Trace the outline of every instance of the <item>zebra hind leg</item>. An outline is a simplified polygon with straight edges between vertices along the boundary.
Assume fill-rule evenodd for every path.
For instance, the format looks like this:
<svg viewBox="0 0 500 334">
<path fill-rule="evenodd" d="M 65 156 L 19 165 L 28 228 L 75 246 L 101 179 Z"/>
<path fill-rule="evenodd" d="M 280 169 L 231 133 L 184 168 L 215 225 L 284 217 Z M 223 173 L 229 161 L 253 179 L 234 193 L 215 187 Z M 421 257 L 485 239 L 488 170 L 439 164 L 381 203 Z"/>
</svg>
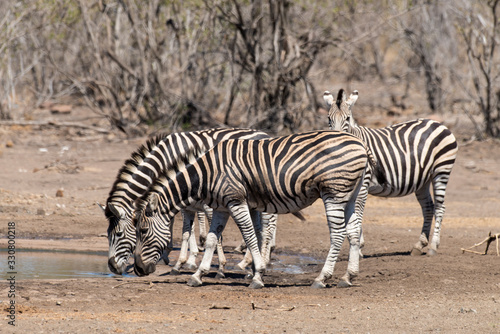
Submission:
<svg viewBox="0 0 500 334">
<path fill-rule="evenodd" d="M 333 198 L 324 196 L 323 200 L 325 207 L 327 220 L 330 233 L 330 249 L 320 275 L 316 277 L 311 287 L 314 288 L 325 288 L 326 286 L 325 281 L 333 276 L 334 267 L 338 257 L 343 242 L 346 236 L 345 213 L 345 207 L 340 203 L 339 203 Z"/>
<path fill-rule="evenodd" d="M 227 260 L 225 256 L 222 243 L 223 239 L 222 235 L 221 235 L 218 240 L 217 245 L 217 252 L 219 265 L 218 270 L 216 276 L 216 278 L 225 278 L 225 274 L 224 273 Z"/>
<path fill-rule="evenodd" d="M 423 224 L 421 234 L 417 243 L 413 247 L 411 254 L 413 256 L 418 256 L 423 254 L 423 248 L 427 246 L 429 238 L 430 232 L 431 227 L 434 214 L 434 203 L 431 195 L 430 188 L 430 184 L 428 183 L 418 190 L 415 193 L 418 201 L 421 206 L 424 221 Z"/>
<path fill-rule="evenodd" d="M 343 288 L 352 286 L 352 279 L 358 276 L 359 272 L 360 245 L 361 220 L 356 214 L 352 214 L 352 215 L 346 227 L 347 235 L 349 243 L 349 252 L 348 265 L 346 273 L 342 276 L 337 285 L 337 287 Z"/>
<path fill-rule="evenodd" d="M 435 216 L 435 220 L 434 233 L 432 237 L 431 245 L 429 247 L 428 255 L 432 256 L 437 254 L 437 250 L 440 244 L 440 236 L 442 220 L 445 212 L 445 208 L 444 201 L 446 188 L 448 180 L 449 174 L 444 176 L 442 175 L 435 178 L 434 177 L 433 188 L 435 208 L 434 212 Z"/>
</svg>

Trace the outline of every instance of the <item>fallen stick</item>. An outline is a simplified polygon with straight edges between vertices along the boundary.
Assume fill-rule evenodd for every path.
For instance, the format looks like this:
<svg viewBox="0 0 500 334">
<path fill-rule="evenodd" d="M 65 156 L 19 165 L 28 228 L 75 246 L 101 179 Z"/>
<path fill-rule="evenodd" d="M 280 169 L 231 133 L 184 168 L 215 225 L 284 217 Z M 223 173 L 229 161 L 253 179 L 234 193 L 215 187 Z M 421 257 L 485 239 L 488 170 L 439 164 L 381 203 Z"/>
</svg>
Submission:
<svg viewBox="0 0 500 334">
<path fill-rule="evenodd" d="M 475 254 L 486 255 L 488 251 L 490 244 L 494 241 L 496 241 L 496 248 L 497 256 L 500 256 L 499 245 L 499 243 L 500 233 L 499 233 L 492 235 L 490 230 L 488 237 L 481 242 L 474 245 L 468 248 L 461 248 L 462 252 L 462 253 L 467 252 L 473 253 Z M 484 252 L 484 253 L 479 252 L 471 249 L 480 246 L 485 243 L 486 243 L 486 248 Z"/>
<path fill-rule="evenodd" d="M 80 123 L 68 122 L 41 121 L 14 121 L 8 120 L 6 121 L 0 121 L 0 125 L 9 125 L 32 126 L 44 126 L 67 127 L 73 127 L 92 130 L 98 132 L 107 134 L 111 132 L 105 129 L 93 126 L 81 124 Z"/>
</svg>

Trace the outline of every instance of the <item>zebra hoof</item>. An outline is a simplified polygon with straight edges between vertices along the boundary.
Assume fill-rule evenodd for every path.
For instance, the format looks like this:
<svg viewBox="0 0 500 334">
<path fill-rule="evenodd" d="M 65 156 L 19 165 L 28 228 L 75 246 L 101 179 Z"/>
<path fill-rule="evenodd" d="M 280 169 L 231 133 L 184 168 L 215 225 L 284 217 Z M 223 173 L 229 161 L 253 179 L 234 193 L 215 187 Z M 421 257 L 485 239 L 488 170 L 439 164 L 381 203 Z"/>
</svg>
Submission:
<svg viewBox="0 0 500 334">
<path fill-rule="evenodd" d="M 326 286 L 323 282 L 319 281 L 314 281 L 312 285 L 311 284 L 311 288 L 318 289 L 322 289 L 326 288 Z"/>
<path fill-rule="evenodd" d="M 338 288 L 348 288 L 352 286 L 352 283 L 349 282 L 345 280 L 340 280 L 337 285 Z"/>
<path fill-rule="evenodd" d="M 226 278 L 224 273 L 222 272 L 217 272 L 216 277 L 218 279 L 224 279 Z"/>
<path fill-rule="evenodd" d="M 249 288 L 254 289 L 260 289 L 264 287 L 264 284 L 262 282 L 258 281 L 252 281 L 252 282 L 249 286 Z"/>
<path fill-rule="evenodd" d="M 190 264 L 186 263 L 183 267 L 187 270 L 194 271 L 198 268 L 197 267 L 195 264 Z"/>
<path fill-rule="evenodd" d="M 435 256 L 437 255 L 437 251 L 431 248 L 430 248 L 427 253 L 428 256 Z"/>
<path fill-rule="evenodd" d="M 415 248 L 413 248 L 411 252 L 411 256 L 421 256 L 423 254 L 422 251 L 422 250 Z"/>
<path fill-rule="evenodd" d="M 188 281 L 187 284 L 189 286 L 193 287 L 197 287 L 202 285 L 202 281 L 198 278 L 191 276 Z"/>
<path fill-rule="evenodd" d="M 170 272 L 170 275 L 180 275 L 180 271 L 178 269 L 174 268 L 172 268 Z"/>
</svg>

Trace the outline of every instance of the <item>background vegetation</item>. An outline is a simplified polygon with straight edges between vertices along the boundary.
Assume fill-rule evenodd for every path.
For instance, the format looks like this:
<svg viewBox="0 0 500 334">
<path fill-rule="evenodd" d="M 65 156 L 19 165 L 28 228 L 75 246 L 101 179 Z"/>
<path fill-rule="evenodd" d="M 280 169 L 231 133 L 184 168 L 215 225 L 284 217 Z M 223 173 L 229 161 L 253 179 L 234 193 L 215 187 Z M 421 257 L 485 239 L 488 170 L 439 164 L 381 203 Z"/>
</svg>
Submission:
<svg viewBox="0 0 500 334">
<path fill-rule="evenodd" d="M 452 110 L 467 114 L 476 126 L 477 137 L 500 137 L 500 58 L 498 49 L 499 35 L 500 0 L 432 0 L 422 1 L 318 0 L 249 1 L 237 0 L 40 0 L 0 1 L 0 119 L 22 119 L 28 111 L 46 101 L 68 100 L 89 105 L 96 114 L 106 118 L 112 127 L 133 135 L 156 129 L 179 130 L 222 125 L 259 128 L 275 134 L 325 127 L 317 124 L 318 111 L 322 106 L 322 90 L 329 89 L 365 87 L 379 93 L 370 104 L 388 110 L 404 110 L 415 106 L 411 99 L 422 101 L 419 113 L 427 115 Z"/>
</svg>

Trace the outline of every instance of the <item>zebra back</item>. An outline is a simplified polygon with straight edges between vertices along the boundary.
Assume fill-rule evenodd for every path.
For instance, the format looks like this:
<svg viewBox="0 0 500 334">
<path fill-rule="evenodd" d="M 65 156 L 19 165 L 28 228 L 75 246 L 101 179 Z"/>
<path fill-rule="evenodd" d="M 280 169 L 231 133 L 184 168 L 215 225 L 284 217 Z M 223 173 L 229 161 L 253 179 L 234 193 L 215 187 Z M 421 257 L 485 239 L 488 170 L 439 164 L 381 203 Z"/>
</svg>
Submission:
<svg viewBox="0 0 500 334">
<path fill-rule="evenodd" d="M 456 158 L 458 147 L 456 139 L 449 129 L 440 123 L 429 119 L 417 119 L 378 129 L 373 129 L 357 125 L 352 114 L 352 108 L 358 97 L 358 92 L 354 91 L 347 100 L 345 93 L 342 89 L 338 95 L 338 100 L 347 102 L 340 107 L 333 102 L 333 98 L 329 92 L 325 92 L 324 97 L 325 101 L 330 108 L 329 113 L 329 123 L 331 129 L 349 132 L 362 139 L 374 155 L 384 174 L 387 182 L 384 186 L 374 178 L 369 190 L 370 194 L 387 197 L 392 196 L 405 196 L 416 191 L 433 179 L 441 177 L 448 178 Z"/>
<path fill-rule="evenodd" d="M 367 165 L 366 145 L 360 140 L 352 135 L 335 131 L 315 131 L 270 139 L 254 140 L 241 140 L 237 139 L 222 141 L 184 169 L 180 167 L 177 174 L 163 175 L 157 178 L 149 190 L 157 195 L 166 211 L 178 211 L 194 201 L 203 200 L 205 204 L 215 209 L 228 207 L 227 201 L 245 198 L 250 208 L 269 213 L 287 213 L 296 212 L 312 203 L 324 189 L 318 186 L 324 187 L 328 185 L 330 191 L 341 193 L 351 189 L 343 183 L 351 175 L 363 172 Z M 136 213 L 147 206 L 147 202 L 151 200 L 151 194 L 144 194 L 136 205 Z"/>
</svg>

